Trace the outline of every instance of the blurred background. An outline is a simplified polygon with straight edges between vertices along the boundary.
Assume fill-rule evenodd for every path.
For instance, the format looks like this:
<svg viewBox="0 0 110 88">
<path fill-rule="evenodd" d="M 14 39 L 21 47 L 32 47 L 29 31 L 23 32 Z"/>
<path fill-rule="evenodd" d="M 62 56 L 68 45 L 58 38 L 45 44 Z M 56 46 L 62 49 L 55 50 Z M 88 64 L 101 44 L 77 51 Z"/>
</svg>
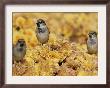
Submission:
<svg viewBox="0 0 110 88">
<path fill-rule="evenodd" d="M 81 13 L 13 13 L 13 44 L 16 44 L 17 40 L 22 38 L 26 41 L 27 49 L 26 54 L 24 58 L 27 61 L 24 63 L 15 63 L 12 70 L 12 75 L 19 76 L 58 76 L 56 75 L 63 76 L 90 76 L 97 75 L 98 73 L 98 55 L 96 54 L 90 55 L 92 54 L 88 54 L 87 47 L 86 43 L 88 35 L 89 32 L 92 31 L 98 32 L 98 13 L 90 12 L 83 12 Z M 42 19 L 45 21 L 48 28 L 50 32 L 49 37 L 48 43 L 47 43 L 43 45 L 39 45 L 39 41 L 37 40 L 35 32 L 36 28 L 36 22 L 38 19 Z M 65 60 L 66 57 L 66 62 L 62 64 L 62 66 L 59 65 L 59 62 L 61 62 Z"/>
</svg>

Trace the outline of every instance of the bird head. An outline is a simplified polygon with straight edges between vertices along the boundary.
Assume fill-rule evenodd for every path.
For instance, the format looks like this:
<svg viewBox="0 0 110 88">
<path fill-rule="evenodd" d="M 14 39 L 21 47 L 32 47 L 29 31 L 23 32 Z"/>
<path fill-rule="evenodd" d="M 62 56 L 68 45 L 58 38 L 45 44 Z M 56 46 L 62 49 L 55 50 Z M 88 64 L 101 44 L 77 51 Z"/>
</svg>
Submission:
<svg viewBox="0 0 110 88">
<path fill-rule="evenodd" d="M 93 31 L 90 31 L 92 32 L 88 32 L 90 33 L 88 34 L 90 39 L 94 39 L 97 38 L 97 33 Z"/>
<path fill-rule="evenodd" d="M 37 23 L 37 27 L 42 27 L 40 26 L 46 25 L 45 21 L 42 19 L 38 19 L 36 25 Z"/>
<path fill-rule="evenodd" d="M 44 33 L 47 28 L 46 25 L 45 21 L 42 19 L 38 19 L 36 25 L 37 23 L 38 32 L 40 33 Z"/>
<path fill-rule="evenodd" d="M 16 47 L 22 48 L 26 46 L 25 40 L 24 39 L 20 39 L 18 40 L 16 45 L 18 46 Z"/>
</svg>

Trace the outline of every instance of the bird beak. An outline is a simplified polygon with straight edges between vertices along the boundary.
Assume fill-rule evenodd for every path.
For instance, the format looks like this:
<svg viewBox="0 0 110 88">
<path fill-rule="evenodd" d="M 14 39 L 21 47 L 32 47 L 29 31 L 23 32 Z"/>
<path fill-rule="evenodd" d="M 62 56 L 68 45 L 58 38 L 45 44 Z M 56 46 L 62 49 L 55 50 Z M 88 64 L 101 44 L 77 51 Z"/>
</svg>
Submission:
<svg viewBox="0 0 110 88">
<path fill-rule="evenodd" d="M 90 38 L 92 38 L 92 35 L 89 35 Z"/>
</svg>

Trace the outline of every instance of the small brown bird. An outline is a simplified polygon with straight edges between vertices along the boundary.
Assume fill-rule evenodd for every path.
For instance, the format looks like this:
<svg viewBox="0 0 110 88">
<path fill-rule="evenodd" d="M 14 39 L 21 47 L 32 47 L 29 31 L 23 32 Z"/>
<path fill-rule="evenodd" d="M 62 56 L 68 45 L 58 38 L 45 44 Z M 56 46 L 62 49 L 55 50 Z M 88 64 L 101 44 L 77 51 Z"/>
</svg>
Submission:
<svg viewBox="0 0 110 88">
<path fill-rule="evenodd" d="M 98 50 L 98 44 L 97 33 L 93 31 L 91 31 L 91 33 L 90 31 L 88 35 L 90 36 L 88 36 L 87 45 L 88 53 L 91 54 L 96 54 Z"/>
<path fill-rule="evenodd" d="M 36 36 L 39 42 L 43 44 L 47 42 L 48 42 L 49 36 L 49 31 L 47 26 L 46 25 L 45 21 L 41 19 L 38 19 L 36 24 L 37 24 L 36 32 Z"/>
<path fill-rule="evenodd" d="M 26 53 L 26 44 L 24 40 L 25 39 L 19 39 L 16 44 L 17 45 L 13 46 L 13 62 L 16 61 L 16 62 L 23 61 L 23 59 Z"/>
</svg>

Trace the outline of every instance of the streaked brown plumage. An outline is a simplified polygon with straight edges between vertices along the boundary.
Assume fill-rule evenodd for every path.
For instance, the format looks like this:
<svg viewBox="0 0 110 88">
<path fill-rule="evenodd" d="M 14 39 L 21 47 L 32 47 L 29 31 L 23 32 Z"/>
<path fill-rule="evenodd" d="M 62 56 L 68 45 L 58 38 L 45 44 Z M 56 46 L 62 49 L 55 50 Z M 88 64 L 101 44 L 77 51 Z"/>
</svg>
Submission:
<svg viewBox="0 0 110 88">
<path fill-rule="evenodd" d="M 22 61 L 26 53 L 26 44 L 24 40 L 25 39 L 19 39 L 16 44 L 16 45 L 13 46 L 13 61 L 18 61 L 16 62 Z"/>
<path fill-rule="evenodd" d="M 98 51 L 98 44 L 97 33 L 93 31 L 91 31 L 91 33 L 90 31 L 88 35 L 90 36 L 88 36 L 87 45 L 88 53 L 91 54 L 96 54 Z"/>
<path fill-rule="evenodd" d="M 47 42 L 48 42 L 49 36 L 49 31 L 47 26 L 46 25 L 45 21 L 41 19 L 38 19 L 36 24 L 37 24 L 36 32 L 36 36 L 39 42 L 43 44 Z"/>
</svg>

